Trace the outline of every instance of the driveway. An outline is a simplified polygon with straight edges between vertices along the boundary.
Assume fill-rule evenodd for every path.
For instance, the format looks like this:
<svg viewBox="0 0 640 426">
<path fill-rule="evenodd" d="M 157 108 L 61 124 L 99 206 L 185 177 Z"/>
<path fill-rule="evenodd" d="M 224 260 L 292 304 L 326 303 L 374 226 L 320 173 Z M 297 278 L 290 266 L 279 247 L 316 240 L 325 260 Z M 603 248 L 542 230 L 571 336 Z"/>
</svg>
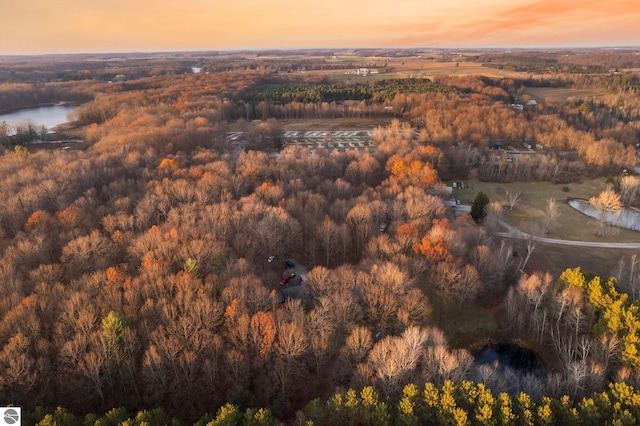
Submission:
<svg viewBox="0 0 640 426">
<path fill-rule="evenodd" d="M 502 219 L 500 219 L 500 225 L 507 229 L 507 232 L 499 232 L 494 234 L 497 236 L 507 238 L 522 239 L 526 240 L 531 239 L 537 242 L 560 245 L 588 247 L 605 248 L 640 249 L 640 242 L 630 242 L 624 243 L 606 242 L 584 241 L 578 241 L 561 239 L 557 239 L 535 236 L 519 230 L 506 222 Z"/>
</svg>

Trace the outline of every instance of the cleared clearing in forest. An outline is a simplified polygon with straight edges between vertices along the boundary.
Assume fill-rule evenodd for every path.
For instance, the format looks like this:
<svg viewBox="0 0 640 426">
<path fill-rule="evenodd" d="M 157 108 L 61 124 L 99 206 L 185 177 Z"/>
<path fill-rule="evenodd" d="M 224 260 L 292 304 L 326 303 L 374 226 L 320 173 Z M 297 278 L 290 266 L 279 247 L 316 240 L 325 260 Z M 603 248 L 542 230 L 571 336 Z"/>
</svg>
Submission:
<svg viewBox="0 0 640 426">
<path fill-rule="evenodd" d="M 530 87 L 526 89 L 525 93 L 530 95 L 539 102 L 544 102 L 545 100 L 549 100 L 561 103 L 565 103 L 575 99 L 584 98 L 589 98 L 603 96 L 602 92 L 592 90 L 568 88 L 559 88 L 537 87 Z"/>
<path fill-rule="evenodd" d="M 314 149 L 322 148 L 335 151 L 342 151 L 351 149 L 360 150 L 373 146 L 372 131 L 366 130 L 303 131 L 287 130 L 280 135 L 283 145 L 299 145 Z M 245 132 L 227 132 L 227 139 L 233 143 L 237 143 L 241 144 L 245 136 Z"/>
<path fill-rule="evenodd" d="M 454 189 L 453 195 L 464 204 L 470 204 L 480 190 L 486 193 L 491 202 L 498 201 L 503 205 L 503 218 L 511 225 L 530 234 L 552 238 L 580 241 L 621 242 L 640 242 L 640 232 L 616 228 L 609 228 L 609 232 L 600 237 L 596 235 L 598 224 L 597 220 L 589 218 L 569 206 L 566 202 L 567 198 L 580 198 L 587 199 L 605 189 L 606 185 L 605 179 L 594 179 L 565 184 L 555 184 L 547 182 L 522 182 L 506 183 L 473 181 L 465 182 L 465 189 Z M 619 249 L 563 246 L 537 242 L 536 247 L 526 269 L 527 273 L 537 270 L 548 271 L 557 277 L 566 268 L 579 266 L 583 269 L 603 275 L 610 275 L 620 259 L 625 258 L 637 253 L 637 249 Z M 546 203 L 549 198 L 555 198 L 560 214 L 555 225 L 549 233 L 545 235 L 543 222 L 545 214 Z M 506 191 L 521 193 L 521 199 L 511 212 L 507 209 Z M 526 241 L 510 240 L 516 252 L 524 256 L 526 249 Z"/>
</svg>

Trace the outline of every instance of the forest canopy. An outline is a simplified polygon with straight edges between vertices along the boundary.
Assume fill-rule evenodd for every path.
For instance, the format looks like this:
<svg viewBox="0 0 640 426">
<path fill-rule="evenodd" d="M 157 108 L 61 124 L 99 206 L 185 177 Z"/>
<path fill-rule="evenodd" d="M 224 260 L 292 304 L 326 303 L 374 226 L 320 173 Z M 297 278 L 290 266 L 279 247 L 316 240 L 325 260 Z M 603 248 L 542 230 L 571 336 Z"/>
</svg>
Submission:
<svg viewBox="0 0 640 426">
<path fill-rule="evenodd" d="M 535 240 L 505 237 L 500 224 L 507 209 L 516 209 L 520 196 L 477 190 L 480 183 L 522 182 L 573 185 L 584 179 L 600 180 L 628 206 L 640 206 L 640 180 L 632 174 L 640 132 L 640 100 L 636 73 L 564 73 L 553 77 L 523 73 L 508 77 L 458 75 L 449 55 L 451 75 L 356 80 L 330 81 L 320 64 L 338 59 L 271 58 L 194 54 L 193 58 L 99 59 L 47 64 L 11 62 L 1 64 L 0 109 L 70 102 L 78 105 L 69 122 L 43 141 L 24 142 L 0 125 L 0 319 L 0 400 L 22 406 L 33 423 L 95 424 L 120 423 L 270 424 L 300 420 L 321 424 L 508 424 L 634 421 L 639 418 L 636 387 L 640 385 L 638 259 L 621 255 L 617 268 L 602 276 L 568 265 L 559 277 L 530 267 L 532 254 L 543 249 Z M 478 351 L 497 343 L 517 345 L 537 354 L 542 369 L 532 374 L 511 367 L 477 362 Z M 551 90 L 549 80 L 568 90 L 597 89 L 599 95 L 535 101 L 527 90 L 537 82 Z M 479 201 L 471 215 L 450 195 L 456 182 Z M 398 58 L 362 58 L 351 67 L 409 59 L 436 62 L 407 54 Z M 554 199 L 543 214 L 547 232 L 554 228 Z M 303 62 L 320 74 L 295 72 Z M 61 78 L 67 70 L 84 78 Z"/>
<path fill-rule="evenodd" d="M 376 81 L 372 83 L 355 83 L 349 84 L 341 83 L 298 86 L 285 85 L 280 87 L 268 87 L 255 89 L 255 91 L 243 94 L 242 98 L 252 102 L 266 101 L 281 105 L 293 102 L 313 103 L 318 102 L 329 102 L 353 100 L 375 102 L 389 101 L 399 94 L 424 93 L 445 93 L 456 92 L 455 88 L 449 87 L 423 79 L 395 79 Z"/>
</svg>

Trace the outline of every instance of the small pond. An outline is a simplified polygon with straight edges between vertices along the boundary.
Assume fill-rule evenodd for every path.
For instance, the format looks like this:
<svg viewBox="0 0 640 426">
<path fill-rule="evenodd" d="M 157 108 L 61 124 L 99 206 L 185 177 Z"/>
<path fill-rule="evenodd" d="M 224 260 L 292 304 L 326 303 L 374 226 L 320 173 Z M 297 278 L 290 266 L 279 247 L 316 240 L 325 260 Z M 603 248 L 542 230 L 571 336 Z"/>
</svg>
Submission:
<svg viewBox="0 0 640 426">
<path fill-rule="evenodd" d="M 546 367 L 537 353 L 529 349 L 524 348 L 514 344 L 501 343 L 488 346 L 474 354 L 476 364 L 481 365 L 488 365 L 496 369 L 503 369 L 507 367 L 526 373 L 537 373 L 546 371 Z"/>
<path fill-rule="evenodd" d="M 506 392 L 513 395 L 523 391 L 533 396 L 540 395 L 544 392 L 547 380 L 547 369 L 541 357 L 534 351 L 512 343 L 499 343 L 489 345 L 473 353 L 475 360 L 473 367 L 473 379 L 484 384 L 496 392 Z"/>
<path fill-rule="evenodd" d="M 608 224 L 637 231 L 640 231 L 640 211 L 629 207 L 623 206 L 622 210 L 618 212 L 609 211 L 605 213 L 604 221 Z M 599 219 L 599 211 L 586 200 L 576 199 L 572 199 L 567 202 L 571 207 L 592 218 Z"/>
</svg>

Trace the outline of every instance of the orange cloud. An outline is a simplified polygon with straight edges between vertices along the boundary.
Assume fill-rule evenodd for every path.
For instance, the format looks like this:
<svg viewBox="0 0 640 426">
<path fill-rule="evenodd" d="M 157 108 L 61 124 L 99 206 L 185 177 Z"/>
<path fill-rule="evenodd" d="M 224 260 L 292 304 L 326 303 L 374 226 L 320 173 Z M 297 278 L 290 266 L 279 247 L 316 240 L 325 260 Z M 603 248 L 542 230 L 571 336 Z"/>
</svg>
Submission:
<svg viewBox="0 0 640 426">
<path fill-rule="evenodd" d="M 389 27 L 386 33 L 399 35 L 393 39 L 392 44 L 405 45 L 484 46 L 542 46 L 549 45 L 558 46 L 583 45 L 640 45 L 640 8 L 635 1 L 609 1 L 595 0 L 579 3 L 573 0 L 537 0 L 514 6 L 499 7 L 484 11 L 475 16 L 453 16 L 445 24 L 433 26 L 428 23 L 413 23 L 409 29 L 406 25 Z"/>
<path fill-rule="evenodd" d="M 616 2 L 597 0 L 578 2 L 571 0 L 538 0 L 533 2 L 511 8 L 486 19 L 482 22 L 476 23 L 475 30 L 468 33 L 469 37 L 484 36 L 494 34 L 503 35 L 513 31 L 531 31 L 535 33 L 541 29 L 545 31 L 556 31 L 560 33 L 576 28 L 591 27 L 591 31 L 598 32 L 598 28 L 592 25 L 607 19 L 621 17 L 629 18 L 628 14 L 636 8 L 636 17 L 639 11 L 637 4 L 632 8 L 628 1 Z"/>
</svg>

